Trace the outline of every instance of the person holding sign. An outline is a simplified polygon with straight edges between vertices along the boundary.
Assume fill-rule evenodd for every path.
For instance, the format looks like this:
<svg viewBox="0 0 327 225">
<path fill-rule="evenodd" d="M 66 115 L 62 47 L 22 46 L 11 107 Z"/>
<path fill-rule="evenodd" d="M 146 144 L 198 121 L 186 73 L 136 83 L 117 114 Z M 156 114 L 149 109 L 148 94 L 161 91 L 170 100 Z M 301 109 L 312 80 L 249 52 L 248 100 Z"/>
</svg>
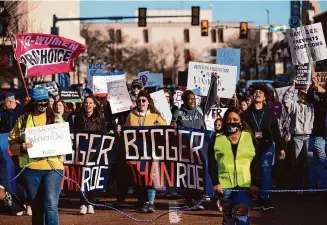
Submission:
<svg viewBox="0 0 327 225">
<path fill-rule="evenodd" d="M 285 152 L 282 145 L 282 140 L 279 127 L 276 116 L 274 114 L 265 103 L 267 97 L 268 100 L 269 93 L 266 85 L 258 84 L 253 86 L 253 103 L 244 113 L 244 118 L 245 122 L 249 125 L 254 135 L 257 142 L 255 142 L 256 147 L 259 153 L 261 169 L 261 175 L 262 179 L 261 188 L 264 190 L 271 190 L 272 186 L 272 165 L 274 164 L 275 150 L 279 155 L 279 159 L 285 159 Z M 259 205 L 254 207 L 254 209 L 261 210 L 275 210 L 270 200 L 270 192 L 262 192 L 260 198 Z"/>
<path fill-rule="evenodd" d="M 84 99 L 83 104 L 81 108 L 76 115 L 72 124 L 71 130 L 78 132 L 89 132 L 101 134 L 105 134 L 106 132 L 104 119 L 102 115 L 101 105 L 92 94 Z M 80 215 L 85 215 L 86 213 L 90 214 L 94 214 L 94 207 L 86 201 L 81 194 L 80 201 L 81 205 L 80 210 Z M 84 194 L 88 201 L 92 203 L 95 201 L 95 195 L 94 191 L 85 191 Z"/>
<path fill-rule="evenodd" d="M 59 123 L 63 123 L 64 121 L 61 115 L 54 113 L 49 104 L 49 97 L 48 92 L 43 86 L 33 88 L 31 94 L 31 100 L 27 103 L 22 110 L 22 113 L 9 136 L 9 148 L 12 154 L 19 156 L 19 161 L 20 167 L 25 169 L 22 173 L 26 182 L 27 193 L 30 200 L 33 213 L 32 218 L 32 224 L 46 224 L 59 225 L 58 204 L 63 171 L 63 156 L 55 156 L 44 158 L 30 159 L 26 149 L 33 147 L 31 143 L 27 143 L 25 139 L 25 129 L 50 124 Z"/>
<path fill-rule="evenodd" d="M 223 210 L 223 224 L 228 224 L 245 225 L 249 225 L 248 213 L 251 206 L 251 199 L 248 193 L 255 195 L 258 190 L 257 184 L 259 179 L 259 160 L 253 143 L 252 136 L 249 126 L 246 123 L 241 117 L 242 111 L 236 108 L 231 108 L 226 111 L 223 119 L 224 129 L 223 135 L 217 136 L 208 153 L 209 174 L 213 184 L 213 190 L 220 195 L 220 200 Z M 230 189 L 238 189 L 249 190 L 249 193 L 245 192 L 231 192 Z"/>
<path fill-rule="evenodd" d="M 159 111 L 155 108 L 153 100 L 149 94 L 145 91 L 139 91 L 136 102 L 137 106 L 129 115 L 126 121 L 125 126 L 162 126 L 167 124 L 162 117 Z M 139 191 L 140 197 L 140 203 L 143 204 L 142 208 L 139 210 L 142 212 L 154 212 L 155 210 L 154 204 L 156 192 L 154 188 L 147 188 L 147 191 L 143 191 L 141 187 Z M 143 203 L 146 194 L 147 192 L 147 200 Z"/>
<path fill-rule="evenodd" d="M 313 165 L 317 173 L 317 184 L 318 188 L 327 188 L 327 178 L 326 155 L 325 150 L 326 140 L 327 126 L 326 121 L 327 97 L 327 93 L 325 89 L 319 85 L 318 79 L 314 77 L 312 80 L 312 83 L 308 91 L 307 95 L 307 99 L 309 103 L 313 104 L 314 108 L 314 117 L 313 128 L 309 143 L 309 151 L 313 153 L 314 157 L 314 161 Z"/>
</svg>

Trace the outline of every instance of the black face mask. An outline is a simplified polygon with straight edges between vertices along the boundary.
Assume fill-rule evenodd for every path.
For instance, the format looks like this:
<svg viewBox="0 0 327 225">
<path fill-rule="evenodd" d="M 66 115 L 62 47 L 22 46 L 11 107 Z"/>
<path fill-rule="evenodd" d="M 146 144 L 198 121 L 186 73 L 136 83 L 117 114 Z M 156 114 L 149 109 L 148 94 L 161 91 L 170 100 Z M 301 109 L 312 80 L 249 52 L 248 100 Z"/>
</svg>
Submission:
<svg viewBox="0 0 327 225">
<path fill-rule="evenodd" d="M 226 123 L 226 131 L 229 133 L 235 133 L 236 131 L 241 130 L 242 126 L 240 123 Z"/>
<path fill-rule="evenodd" d="M 42 104 L 36 103 L 35 106 L 37 111 L 41 113 L 45 112 L 49 103 Z"/>
</svg>

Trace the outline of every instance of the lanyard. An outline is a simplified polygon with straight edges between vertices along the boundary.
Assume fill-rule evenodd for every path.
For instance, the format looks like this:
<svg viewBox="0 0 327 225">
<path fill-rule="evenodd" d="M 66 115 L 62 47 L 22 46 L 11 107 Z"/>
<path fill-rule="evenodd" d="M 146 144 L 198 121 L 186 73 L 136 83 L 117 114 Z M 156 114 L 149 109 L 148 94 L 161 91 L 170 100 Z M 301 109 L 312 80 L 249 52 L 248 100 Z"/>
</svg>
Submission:
<svg viewBox="0 0 327 225">
<path fill-rule="evenodd" d="M 261 117 L 259 123 L 258 122 L 252 110 L 252 115 L 255 122 L 257 126 L 259 132 L 260 130 L 260 126 L 264 115 L 264 111 L 262 112 Z"/>
<path fill-rule="evenodd" d="M 147 112 L 149 111 L 146 111 L 144 118 L 143 123 L 141 123 L 141 117 L 140 119 L 141 115 L 139 111 L 138 113 L 138 120 L 139 126 L 144 126 L 146 120 Z"/>
</svg>

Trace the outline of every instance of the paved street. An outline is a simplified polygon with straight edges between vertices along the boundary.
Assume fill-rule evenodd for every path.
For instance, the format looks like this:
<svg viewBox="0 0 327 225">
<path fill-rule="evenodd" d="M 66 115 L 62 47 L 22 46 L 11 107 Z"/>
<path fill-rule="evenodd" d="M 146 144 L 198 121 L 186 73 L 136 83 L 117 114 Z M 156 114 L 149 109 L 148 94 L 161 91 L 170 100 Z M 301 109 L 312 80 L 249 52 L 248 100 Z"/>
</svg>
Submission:
<svg viewBox="0 0 327 225">
<path fill-rule="evenodd" d="M 251 225 L 323 225 L 327 224 L 326 204 L 322 203 L 327 199 L 321 194 L 308 194 L 304 195 L 290 194 L 275 194 L 273 197 L 273 202 L 276 207 L 276 212 L 251 212 Z M 76 224 L 84 225 L 89 224 L 100 225 L 111 224 L 109 225 L 128 224 L 150 224 L 152 223 L 146 223 L 136 222 L 114 211 L 102 209 L 97 209 L 95 214 L 82 216 L 77 214 L 79 205 L 78 199 L 62 199 L 60 203 L 60 225 L 72 225 Z M 221 224 L 222 218 L 222 214 L 213 209 L 213 205 L 207 201 L 204 205 L 208 210 L 197 212 L 187 212 L 179 213 L 180 224 Z M 171 199 L 158 199 L 157 204 L 157 211 L 152 214 L 140 214 L 136 212 L 133 207 L 134 199 L 129 199 L 124 212 L 138 219 L 152 219 L 168 211 L 168 202 L 182 202 L 181 200 Z M 1 214 L 0 225 L 23 225 L 31 224 L 31 217 L 25 216 L 20 217 Z M 169 219 L 173 220 L 173 216 L 165 215 L 151 224 L 156 224 L 165 225 L 170 223 Z M 110 203 L 115 199 L 101 199 L 101 203 Z"/>
</svg>

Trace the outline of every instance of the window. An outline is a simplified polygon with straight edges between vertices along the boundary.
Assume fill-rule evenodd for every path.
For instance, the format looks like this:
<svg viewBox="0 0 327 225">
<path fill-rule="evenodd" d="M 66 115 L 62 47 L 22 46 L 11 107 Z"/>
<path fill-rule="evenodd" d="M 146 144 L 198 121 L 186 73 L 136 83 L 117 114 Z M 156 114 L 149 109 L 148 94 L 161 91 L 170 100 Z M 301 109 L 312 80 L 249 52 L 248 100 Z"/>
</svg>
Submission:
<svg viewBox="0 0 327 225">
<path fill-rule="evenodd" d="M 189 33 L 189 29 L 185 29 L 184 32 L 184 43 L 189 43 L 190 42 Z"/>
<path fill-rule="evenodd" d="M 213 29 L 211 31 L 211 39 L 213 43 L 216 43 L 217 42 L 217 38 L 216 31 L 217 30 Z"/>
<path fill-rule="evenodd" d="M 223 35 L 223 29 L 218 29 L 218 42 L 223 43 L 224 42 Z"/>
<path fill-rule="evenodd" d="M 114 42 L 115 40 L 115 34 L 114 29 L 110 29 L 109 31 L 109 35 L 110 41 Z"/>
<path fill-rule="evenodd" d="M 120 29 L 118 30 L 116 30 L 116 43 L 121 44 L 122 42 L 122 33 Z"/>
<path fill-rule="evenodd" d="M 146 28 L 145 30 L 144 28 L 143 33 L 144 42 L 147 43 L 149 42 L 148 34 L 148 30 Z"/>
</svg>

